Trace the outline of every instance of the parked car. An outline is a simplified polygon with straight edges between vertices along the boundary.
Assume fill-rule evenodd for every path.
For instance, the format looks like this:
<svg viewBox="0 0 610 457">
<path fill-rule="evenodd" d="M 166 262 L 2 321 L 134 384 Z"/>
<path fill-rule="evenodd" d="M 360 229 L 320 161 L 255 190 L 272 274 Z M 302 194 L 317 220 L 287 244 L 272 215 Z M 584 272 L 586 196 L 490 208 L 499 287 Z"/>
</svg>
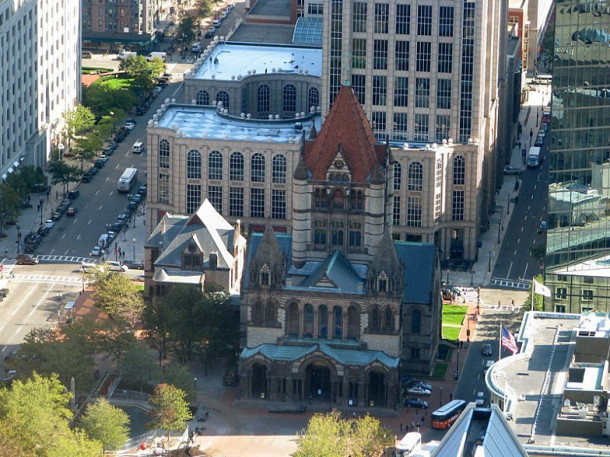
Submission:
<svg viewBox="0 0 610 457">
<path fill-rule="evenodd" d="M 117 216 L 117 221 L 119 221 L 125 223 L 129 218 L 129 214 L 128 214 L 124 212 Z"/>
<path fill-rule="evenodd" d="M 94 165 L 86 172 L 93 176 L 97 174 L 99 172 L 99 168 Z"/>
<path fill-rule="evenodd" d="M 546 233 L 547 229 L 547 221 L 541 221 L 540 223 L 537 231 L 539 234 Z"/>
<path fill-rule="evenodd" d="M 77 208 L 75 207 L 69 207 L 66 211 L 66 216 L 70 217 L 74 217 L 75 216 L 77 212 Z"/>
<path fill-rule="evenodd" d="M 136 122 L 134 119 L 127 119 L 125 123 L 125 128 L 129 130 L 133 130 L 135 128 Z"/>
<path fill-rule="evenodd" d="M 91 252 L 90 251 L 90 255 L 96 257 L 101 256 L 104 252 L 103 248 L 100 246 L 96 246 L 98 245 L 94 246 Z"/>
<path fill-rule="evenodd" d="M 68 193 L 68 199 L 72 200 L 77 198 L 81 195 L 80 194 L 79 190 L 73 190 Z"/>
<path fill-rule="evenodd" d="M 145 185 L 141 185 L 138 190 L 138 194 L 143 195 L 141 196 L 146 196 L 147 192 L 147 186 Z"/>
<path fill-rule="evenodd" d="M 214 37 L 216 30 L 213 26 L 206 31 L 206 32 L 204 36 L 206 38 L 210 38 Z"/>
<path fill-rule="evenodd" d="M 431 391 L 427 389 L 425 389 L 421 387 L 416 386 L 407 389 L 407 394 L 412 395 L 430 396 L 431 395 Z"/>
<path fill-rule="evenodd" d="M 143 269 L 144 267 L 143 262 L 134 260 L 125 260 L 124 262 L 123 260 L 123 265 L 127 266 L 130 269 Z"/>
<path fill-rule="evenodd" d="M 423 409 L 427 409 L 428 407 L 428 402 L 425 401 L 417 398 L 410 398 L 405 400 L 404 405 L 406 407 L 411 407 Z"/>
<path fill-rule="evenodd" d="M 92 175 L 88 173 L 84 173 L 81 178 L 81 182 L 83 183 L 87 183 L 91 182 L 92 176 Z"/>
<path fill-rule="evenodd" d="M 35 265 L 39 263 L 38 259 L 30 254 L 23 254 L 16 257 L 16 264 L 19 265 Z"/>
<path fill-rule="evenodd" d="M 535 141 L 534 146 L 538 147 L 542 147 L 544 143 L 544 138 L 542 137 L 537 137 Z"/>
<path fill-rule="evenodd" d="M 120 272 L 124 272 L 128 270 L 128 267 L 120 262 L 116 261 L 109 261 L 103 264 L 103 266 L 109 270 L 107 271 Z"/>
<path fill-rule="evenodd" d="M 55 221 L 51 219 L 49 219 L 44 222 L 44 227 L 48 228 L 50 229 L 54 227 Z"/>
<path fill-rule="evenodd" d="M 415 380 L 413 380 L 408 383 L 408 387 L 417 387 L 424 388 L 422 389 L 433 391 L 432 386 L 424 382 Z"/>
<path fill-rule="evenodd" d="M 493 354 L 493 349 L 491 344 L 484 344 L 482 348 L 482 355 L 485 356 L 492 356 Z"/>
<path fill-rule="evenodd" d="M 106 162 L 107 161 L 101 158 L 95 159 L 94 166 L 99 169 L 103 168 Z"/>
<path fill-rule="evenodd" d="M 518 168 L 517 168 L 510 166 L 505 166 L 504 169 L 504 174 L 509 175 L 517 175 L 519 174 L 521 170 Z"/>
<path fill-rule="evenodd" d="M 52 216 L 52 220 L 57 221 L 60 219 L 63 214 L 63 211 L 59 210 L 61 209 L 57 209 L 53 211 Z"/>
<path fill-rule="evenodd" d="M 109 242 L 110 242 L 116 238 L 117 234 L 117 233 L 111 230 L 110 229 L 107 233 L 107 235 Z"/>
</svg>

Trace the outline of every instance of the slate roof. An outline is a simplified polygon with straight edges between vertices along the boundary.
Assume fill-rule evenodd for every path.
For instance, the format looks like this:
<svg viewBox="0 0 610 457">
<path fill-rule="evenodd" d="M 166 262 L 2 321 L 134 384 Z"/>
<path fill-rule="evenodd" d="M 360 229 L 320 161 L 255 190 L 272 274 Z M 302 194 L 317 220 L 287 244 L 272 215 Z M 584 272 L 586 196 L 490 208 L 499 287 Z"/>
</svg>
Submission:
<svg viewBox="0 0 610 457">
<path fill-rule="evenodd" d="M 315 140 L 307 141 L 305 145 L 305 161 L 308 168 L 311 172 L 311 180 L 325 180 L 327 170 L 335 158 L 341 145 L 343 157 L 352 175 L 352 182 L 359 183 L 366 183 L 377 166 L 384 165 L 384 156 L 385 146 L 378 143 L 364 112 L 351 87 L 347 86 L 342 86 L 338 93 L 325 121 Z"/>
<path fill-rule="evenodd" d="M 263 233 L 251 233 L 248 242 L 247 247 L 245 268 L 244 271 L 249 273 L 252 260 L 263 238 Z M 287 265 L 291 265 L 292 261 L 292 236 L 280 233 L 274 233 L 281 250 L 285 257 Z M 243 291 L 247 290 L 250 282 L 250 274 L 243 274 Z"/>
<path fill-rule="evenodd" d="M 394 242 L 394 246 L 399 259 L 402 261 L 403 269 L 403 278 L 404 290 L 403 301 L 409 303 L 415 303 L 430 304 L 432 299 L 433 275 L 435 264 L 435 249 L 433 244 L 429 243 L 399 242 Z"/>
<path fill-rule="evenodd" d="M 294 361 L 312 353 L 319 352 L 326 355 L 344 365 L 353 365 L 366 366 L 377 361 L 388 367 L 398 367 L 399 363 L 399 358 L 390 356 L 381 351 L 344 349 L 332 347 L 324 343 L 317 343 L 310 346 L 302 346 L 263 344 L 253 348 L 244 348 L 240 356 L 243 360 L 252 357 L 257 354 L 261 354 L 265 357 L 271 360 L 290 361 Z"/>
<path fill-rule="evenodd" d="M 347 293 L 364 293 L 358 287 L 363 281 L 355 270 L 350 262 L 337 250 L 332 254 L 313 271 L 304 281 L 293 287 L 298 289 L 307 288 L 315 288 L 319 290 L 321 286 L 317 286 L 318 283 L 327 279 L 336 288 L 338 292 Z"/>
<path fill-rule="evenodd" d="M 229 268 L 235 261 L 231 253 L 233 248 L 235 229 L 218 213 L 210 202 L 206 199 L 195 214 L 189 216 L 178 216 L 166 214 L 149 237 L 145 246 L 150 248 L 162 246 L 162 250 L 154 265 L 179 269 L 182 263 L 182 253 L 189 244 L 193 243 L 206 254 L 204 268 L 208 267 L 209 252 L 217 252 L 217 268 Z"/>
</svg>

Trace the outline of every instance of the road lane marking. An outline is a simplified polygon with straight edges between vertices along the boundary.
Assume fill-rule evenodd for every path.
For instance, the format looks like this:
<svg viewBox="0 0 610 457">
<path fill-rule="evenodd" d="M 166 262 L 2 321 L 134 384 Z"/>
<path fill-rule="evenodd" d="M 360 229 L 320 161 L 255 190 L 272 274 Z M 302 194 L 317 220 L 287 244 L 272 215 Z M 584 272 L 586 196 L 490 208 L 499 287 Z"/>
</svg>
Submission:
<svg viewBox="0 0 610 457">
<path fill-rule="evenodd" d="M 64 233 L 61 237 L 62 240 L 65 238 L 66 234 Z"/>
<path fill-rule="evenodd" d="M 45 293 L 43 296 L 35 306 L 30 312 L 27 317 L 30 318 L 44 300 L 46 300 L 46 297 L 51 291 L 56 284 L 54 281 L 49 288 Z"/>
<path fill-rule="evenodd" d="M 100 205 L 98 209 L 98 211 L 101 211 L 103 207 L 103 205 Z"/>
<path fill-rule="evenodd" d="M 110 181 L 109 180 L 109 177 L 107 177 L 105 181 L 106 182 Z"/>
<path fill-rule="evenodd" d="M 53 254 L 54 250 L 53 248 L 50 252 L 50 254 Z"/>
<path fill-rule="evenodd" d="M 73 222 L 73 224 L 76 224 L 77 220 L 76 217 Z"/>
<path fill-rule="evenodd" d="M 523 278 L 527 278 L 527 271 L 529 266 L 529 262 L 527 263 L 526 264 L 523 276 Z"/>
<path fill-rule="evenodd" d="M 112 190 L 109 195 L 110 196 L 112 196 L 114 192 L 114 190 Z"/>
<path fill-rule="evenodd" d="M 521 227 L 521 230 L 519 231 L 523 232 L 524 231 L 524 227 Z"/>
<path fill-rule="evenodd" d="M 507 278 L 511 277 L 510 276 L 510 274 L 513 264 L 513 262 L 511 261 L 508 272 L 507 273 Z M 515 249 L 515 254 L 516 256 L 516 252 L 517 252 Z"/>
<path fill-rule="evenodd" d="M 81 239 L 81 235 L 80 234 L 77 236 L 77 240 L 80 240 Z"/>
<path fill-rule="evenodd" d="M 26 296 L 23 300 L 19 305 L 18 307 L 14 309 L 11 315 L 13 316 L 17 313 L 24 303 L 28 300 L 30 295 L 37 289 L 33 288 Z"/>
<path fill-rule="evenodd" d="M 94 195 L 97 196 L 99 194 L 99 190 L 97 190 Z"/>
<path fill-rule="evenodd" d="M 92 222 L 91 218 L 88 223 L 89 226 Z"/>
<path fill-rule="evenodd" d="M 520 242 L 520 238 L 518 238 L 517 243 L 518 245 Z"/>
</svg>

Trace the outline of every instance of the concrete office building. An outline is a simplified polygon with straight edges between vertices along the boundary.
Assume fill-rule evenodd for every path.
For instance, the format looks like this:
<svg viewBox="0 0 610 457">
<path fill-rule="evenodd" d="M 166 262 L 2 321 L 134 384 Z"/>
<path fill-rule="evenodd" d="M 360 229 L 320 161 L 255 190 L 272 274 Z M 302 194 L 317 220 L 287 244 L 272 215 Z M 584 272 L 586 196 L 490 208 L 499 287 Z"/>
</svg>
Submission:
<svg viewBox="0 0 610 457">
<path fill-rule="evenodd" d="M 62 113 L 74 106 L 80 95 L 80 22 L 73 19 L 80 17 L 80 4 L 78 0 L 0 0 L 0 74 L 2 78 L 2 91 L 0 95 L 0 175 L 4 178 L 22 164 L 43 166 L 49 157 L 53 146 L 58 145 L 58 136 L 62 127 Z M 54 21 L 47 20 L 52 16 Z"/>
<path fill-rule="evenodd" d="M 507 1 L 435 1 L 424 4 L 412 1 L 391 0 L 386 2 L 329 0 L 324 3 L 323 60 L 321 112 L 326 115 L 341 85 L 347 82 L 351 84 L 370 121 L 376 136 L 404 142 L 437 143 L 450 139 L 459 144 L 475 144 L 478 150 L 470 177 L 477 192 L 468 197 L 474 201 L 467 205 L 462 219 L 455 221 L 449 235 L 461 249 L 443 250 L 442 260 L 475 260 L 480 230 L 487 227 L 488 213 L 493 207 L 499 156 L 504 160 L 503 154 L 498 154 L 498 121 L 506 75 Z M 447 215 L 451 216 L 454 208 L 464 205 L 458 192 L 447 205 Z M 404 236 L 418 236 L 408 233 Z"/>
<path fill-rule="evenodd" d="M 545 299 L 545 310 L 578 314 L 592 310 L 608 312 L 610 308 L 610 218 L 608 207 L 610 192 L 610 97 L 608 97 L 610 52 L 607 44 L 610 19 L 608 2 L 581 3 L 561 1 L 557 3 L 555 9 L 555 47 L 554 51 L 551 122 L 551 142 L 548 160 L 550 175 L 549 179 L 548 224 L 546 262 L 546 281 L 554 296 Z"/>
</svg>

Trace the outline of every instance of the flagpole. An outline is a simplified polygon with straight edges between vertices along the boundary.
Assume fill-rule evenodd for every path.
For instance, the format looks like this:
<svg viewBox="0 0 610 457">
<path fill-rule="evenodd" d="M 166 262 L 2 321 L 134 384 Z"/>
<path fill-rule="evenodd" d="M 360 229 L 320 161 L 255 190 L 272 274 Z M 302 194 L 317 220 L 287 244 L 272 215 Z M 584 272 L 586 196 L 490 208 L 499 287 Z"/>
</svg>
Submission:
<svg viewBox="0 0 610 457">
<path fill-rule="evenodd" d="M 502 352 L 502 323 L 500 323 L 499 334 L 499 346 L 498 357 L 498 361 L 501 360 Z"/>
<path fill-rule="evenodd" d="M 535 277 L 533 277 L 532 279 L 532 283 L 531 306 L 531 310 L 533 313 L 534 309 L 534 300 L 535 282 Z"/>
</svg>

